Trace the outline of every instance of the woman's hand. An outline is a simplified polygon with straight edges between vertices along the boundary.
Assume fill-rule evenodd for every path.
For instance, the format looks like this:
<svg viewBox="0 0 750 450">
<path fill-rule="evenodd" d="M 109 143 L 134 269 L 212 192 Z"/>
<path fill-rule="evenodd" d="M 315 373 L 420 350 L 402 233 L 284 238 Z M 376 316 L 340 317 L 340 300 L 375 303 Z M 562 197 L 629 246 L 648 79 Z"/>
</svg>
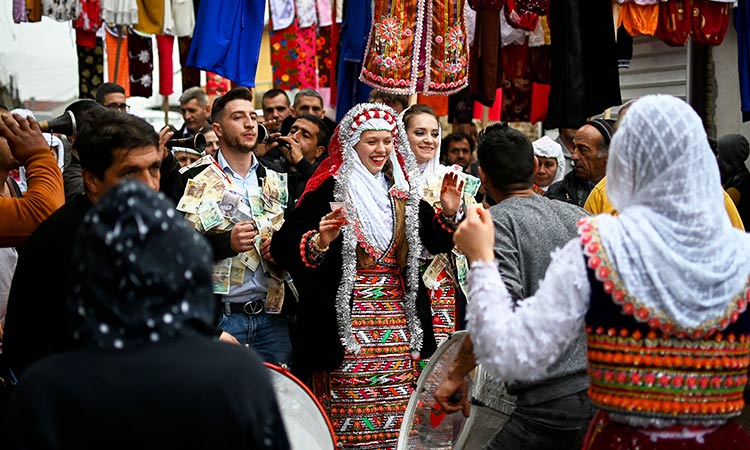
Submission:
<svg viewBox="0 0 750 450">
<path fill-rule="evenodd" d="M 318 244 L 321 248 L 327 248 L 331 242 L 339 236 L 342 226 L 348 223 L 347 218 L 346 220 L 344 209 L 340 207 L 325 216 L 321 219 L 318 229 L 319 233 Z"/>
<path fill-rule="evenodd" d="M 477 204 L 468 210 L 466 219 L 459 225 L 454 235 L 453 239 L 456 246 L 468 259 L 471 262 L 478 260 L 490 261 L 494 259 L 494 225 L 490 212 Z"/>
<path fill-rule="evenodd" d="M 464 181 L 460 179 L 459 175 L 454 172 L 449 172 L 444 175 L 441 188 L 440 198 L 443 214 L 449 217 L 455 216 L 462 201 L 462 194 L 464 185 Z"/>
</svg>

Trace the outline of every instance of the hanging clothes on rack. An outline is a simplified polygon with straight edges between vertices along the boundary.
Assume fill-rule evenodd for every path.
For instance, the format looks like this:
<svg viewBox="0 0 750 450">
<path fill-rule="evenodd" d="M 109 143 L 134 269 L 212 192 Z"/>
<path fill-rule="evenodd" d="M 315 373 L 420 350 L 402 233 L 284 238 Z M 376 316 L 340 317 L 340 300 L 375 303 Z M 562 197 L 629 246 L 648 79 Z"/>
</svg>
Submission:
<svg viewBox="0 0 750 450">
<path fill-rule="evenodd" d="M 76 48 L 77 52 L 77 57 L 79 85 L 79 93 L 78 97 L 82 99 L 87 98 L 94 99 L 96 91 L 103 82 L 104 78 L 103 69 L 104 64 L 103 53 L 103 40 L 94 36 L 93 46 L 77 44 Z M 88 32 L 77 30 L 77 34 L 80 33 L 91 34 Z"/>
<path fill-rule="evenodd" d="M 549 109 L 545 122 L 545 128 L 578 128 L 590 117 L 601 113 L 608 108 L 622 103 L 620 92 L 619 77 L 612 11 L 610 2 L 579 0 L 556 0 L 551 2 L 549 19 L 551 32 L 552 80 L 549 98 Z"/>
<path fill-rule="evenodd" d="M 121 33 L 121 40 L 118 36 L 118 30 L 105 25 L 105 42 L 107 57 L 107 79 L 111 82 L 117 83 L 124 88 L 126 97 L 130 97 L 129 68 L 129 61 L 127 56 L 128 40 L 128 36 L 127 29 L 123 29 Z M 118 46 L 118 39 L 120 42 Z"/>
<path fill-rule="evenodd" d="M 656 35 L 662 41 L 671 46 L 685 46 L 689 39 L 692 29 L 692 0 L 672 0 L 667 2 L 661 2 L 659 5 L 659 18 Z"/>
<path fill-rule="evenodd" d="M 153 49 L 151 36 L 141 33 L 134 29 L 130 29 L 128 40 L 129 75 L 130 91 L 130 96 L 149 97 L 153 94 Z"/>
<path fill-rule="evenodd" d="M 370 0 L 349 0 L 343 3 L 344 10 L 342 11 L 343 17 L 340 36 L 340 52 L 338 60 L 338 87 L 336 107 L 337 114 L 336 121 L 340 122 L 346 113 L 356 104 L 367 102 L 372 89 L 370 86 L 360 81 L 358 77 L 362 69 L 362 63 L 368 37 L 368 31 L 371 27 L 372 9 Z"/>
<path fill-rule="evenodd" d="M 463 0 L 408 0 L 404 1 L 390 0 L 376 0 L 373 23 L 370 32 L 360 80 L 374 88 L 398 94 L 410 94 L 421 92 L 430 95 L 446 95 L 463 89 L 468 83 L 468 51 L 465 25 L 463 19 Z"/>
<path fill-rule="evenodd" d="M 217 73 L 243 86 L 254 88 L 264 22 L 264 2 L 252 2 L 244 0 L 202 0 L 186 65 L 200 69 Z"/>
</svg>

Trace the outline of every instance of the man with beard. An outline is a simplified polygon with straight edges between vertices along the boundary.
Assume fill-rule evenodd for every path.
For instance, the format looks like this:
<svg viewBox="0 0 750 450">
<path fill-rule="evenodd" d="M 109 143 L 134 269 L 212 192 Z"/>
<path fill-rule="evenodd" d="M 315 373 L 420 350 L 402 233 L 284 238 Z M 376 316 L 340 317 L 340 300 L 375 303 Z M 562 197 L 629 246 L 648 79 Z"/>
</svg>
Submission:
<svg viewBox="0 0 750 450">
<path fill-rule="evenodd" d="M 265 310 L 269 279 L 261 266 L 257 266 L 256 270 L 245 270 L 241 284 L 230 286 L 228 294 L 219 295 L 223 312 L 218 325 L 223 331 L 233 335 L 241 344 L 248 345 L 258 352 L 264 361 L 276 364 L 289 364 L 291 360 L 291 346 L 286 318 L 279 314 L 267 314 Z M 243 196 L 248 202 L 251 195 L 258 195 L 262 190 L 262 184 L 267 175 L 267 169 L 259 163 L 253 152 L 257 144 L 258 128 L 251 90 L 244 87 L 237 87 L 215 100 L 212 107 L 212 127 L 219 139 L 220 147 L 214 158 L 225 175 L 232 183 L 232 190 Z M 230 231 L 215 233 L 215 229 L 205 234 L 213 250 L 215 261 L 224 260 L 252 250 L 259 231 L 254 221 L 242 221 L 235 224 Z M 191 179 L 202 173 L 208 167 L 208 163 L 189 168 L 182 175 L 183 187 Z M 263 258 L 270 261 L 270 237 L 263 237 L 260 248 Z"/>
</svg>

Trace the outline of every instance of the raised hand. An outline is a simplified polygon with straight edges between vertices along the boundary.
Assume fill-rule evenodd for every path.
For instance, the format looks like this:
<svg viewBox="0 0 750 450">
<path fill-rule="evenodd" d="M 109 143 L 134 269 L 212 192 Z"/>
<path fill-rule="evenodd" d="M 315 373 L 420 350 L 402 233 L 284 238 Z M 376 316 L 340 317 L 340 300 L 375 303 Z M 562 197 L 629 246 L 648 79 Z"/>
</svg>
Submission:
<svg viewBox="0 0 750 450">
<path fill-rule="evenodd" d="M 451 171 L 445 174 L 442 181 L 440 199 L 443 212 L 445 215 L 450 217 L 455 216 L 461 203 L 464 184 L 457 173 Z"/>
</svg>

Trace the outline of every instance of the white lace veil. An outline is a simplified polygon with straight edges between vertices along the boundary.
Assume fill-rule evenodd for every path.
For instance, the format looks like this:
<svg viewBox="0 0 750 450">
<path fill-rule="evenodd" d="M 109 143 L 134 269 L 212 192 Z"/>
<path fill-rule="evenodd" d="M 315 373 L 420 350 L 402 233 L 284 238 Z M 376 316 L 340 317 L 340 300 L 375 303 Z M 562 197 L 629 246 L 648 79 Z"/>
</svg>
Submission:
<svg viewBox="0 0 750 450">
<path fill-rule="evenodd" d="M 629 109 L 611 143 L 607 168 L 607 193 L 619 216 L 600 215 L 596 218 L 605 250 L 629 293 L 649 307 L 662 312 L 683 327 L 695 328 L 707 320 L 720 317 L 726 310 L 732 297 L 740 293 L 750 274 L 750 238 L 743 232 L 732 227 L 725 211 L 717 163 L 710 150 L 701 120 L 688 104 L 674 97 L 654 94 L 640 99 Z"/>
</svg>

